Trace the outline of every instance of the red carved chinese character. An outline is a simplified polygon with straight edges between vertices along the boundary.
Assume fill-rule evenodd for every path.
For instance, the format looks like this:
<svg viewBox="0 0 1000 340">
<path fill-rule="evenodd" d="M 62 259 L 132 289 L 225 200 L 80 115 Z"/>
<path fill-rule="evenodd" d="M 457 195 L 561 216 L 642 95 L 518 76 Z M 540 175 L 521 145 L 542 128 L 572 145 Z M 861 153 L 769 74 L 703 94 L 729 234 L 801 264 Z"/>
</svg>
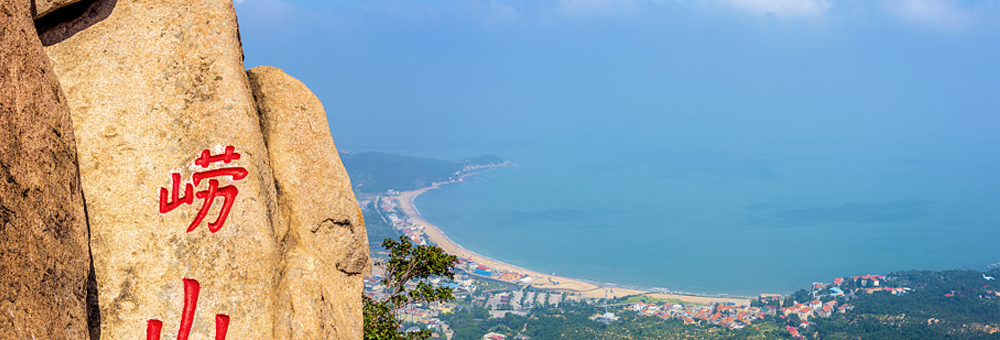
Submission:
<svg viewBox="0 0 1000 340">
<path fill-rule="evenodd" d="M 221 186 L 217 179 L 208 178 L 230 176 L 234 181 L 244 179 L 249 172 L 243 167 L 229 167 L 192 173 L 193 186 L 189 183 L 185 183 L 185 193 L 184 197 L 179 197 L 180 185 L 180 173 L 171 173 L 172 187 L 170 201 L 167 197 L 169 191 L 165 188 L 160 188 L 160 213 L 166 213 L 183 204 L 192 204 L 195 197 L 205 199 L 195 218 L 185 232 L 191 232 L 199 226 L 206 216 L 216 197 L 222 197 L 224 201 L 218 216 L 214 222 L 208 223 L 209 231 L 214 233 L 221 229 L 239 192 L 234 185 Z M 232 161 L 240 159 L 240 154 L 235 152 L 235 147 L 226 145 L 224 153 L 217 155 L 212 155 L 209 150 L 203 150 L 199 157 L 195 159 L 194 164 L 206 169 L 213 163 L 220 163 L 228 164 Z M 208 179 L 208 189 L 193 193 L 193 187 L 199 185 L 204 179 Z"/>
<path fill-rule="evenodd" d="M 167 189 L 161 187 L 160 192 L 160 213 L 165 213 L 174 209 L 183 203 L 187 204 L 191 204 L 194 197 L 193 193 L 193 186 L 189 183 L 185 183 L 185 196 L 182 198 L 178 198 L 180 185 L 180 179 L 181 175 L 178 173 L 171 173 L 172 183 L 172 191 L 171 200 L 167 202 Z"/>
<path fill-rule="evenodd" d="M 160 340 L 161 331 L 162 327 L 162 321 L 155 319 L 151 319 L 147 321 L 147 325 L 146 340 Z"/>
<path fill-rule="evenodd" d="M 217 232 L 222 226 L 229 213 L 233 203 L 238 193 L 238 189 L 232 185 L 228 185 L 220 188 L 218 180 L 210 178 L 208 190 L 198 191 L 196 196 L 205 200 L 196 217 L 188 227 L 187 232 L 191 232 L 200 224 L 211 207 L 215 197 L 222 196 L 224 199 L 223 205 L 220 210 L 219 215 L 215 221 L 208 224 L 209 230 L 213 233 Z M 192 174 L 195 185 L 199 185 L 202 179 L 210 177 L 223 176 L 229 175 L 235 180 L 239 180 L 245 178 L 248 173 L 246 169 L 240 167 L 236 168 L 228 168 L 212 170 Z"/>
<path fill-rule="evenodd" d="M 192 326 L 200 288 L 200 284 L 196 280 L 184 278 L 184 300 L 180 325 L 178 332 L 177 340 L 187 340 Z M 228 329 L 229 321 L 229 316 L 222 314 L 217 314 L 215 319 L 216 323 L 216 340 L 224 340 Z M 162 321 L 155 319 L 151 319 L 147 321 L 146 340 L 159 340 L 162 328 Z"/>
<path fill-rule="evenodd" d="M 226 164 L 230 163 L 232 159 L 233 160 L 240 159 L 240 154 L 234 152 L 236 148 L 233 146 L 227 146 L 225 149 L 224 154 L 211 156 L 209 150 L 203 150 L 199 158 L 195 160 L 195 164 L 200 166 L 203 168 L 208 168 L 209 165 L 216 162 L 223 162 Z"/>
</svg>

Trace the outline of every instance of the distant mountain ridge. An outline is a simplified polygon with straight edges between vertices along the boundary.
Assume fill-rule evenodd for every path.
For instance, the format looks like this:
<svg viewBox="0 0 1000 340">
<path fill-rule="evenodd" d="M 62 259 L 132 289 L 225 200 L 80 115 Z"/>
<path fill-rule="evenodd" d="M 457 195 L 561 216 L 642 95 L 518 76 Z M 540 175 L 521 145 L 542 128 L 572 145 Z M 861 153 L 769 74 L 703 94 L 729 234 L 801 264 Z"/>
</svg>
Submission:
<svg viewBox="0 0 1000 340">
<path fill-rule="evenodd" d="M 413 190 L 432 185 L 437 182 L 445 182 L 458 179 L 464 172 L 474 169 L 507 164 L 499 156 L 487 154 L 455 161 L 449 161 L 418 157 L 397 155 L 378 152 L 365 152 L 356 154 L 341 152 L 340 157 L 351 179 L 353 188 L 358 192 L 369 193 L 383 192 L 389 190 L 404 191 Z"/>
</svg>

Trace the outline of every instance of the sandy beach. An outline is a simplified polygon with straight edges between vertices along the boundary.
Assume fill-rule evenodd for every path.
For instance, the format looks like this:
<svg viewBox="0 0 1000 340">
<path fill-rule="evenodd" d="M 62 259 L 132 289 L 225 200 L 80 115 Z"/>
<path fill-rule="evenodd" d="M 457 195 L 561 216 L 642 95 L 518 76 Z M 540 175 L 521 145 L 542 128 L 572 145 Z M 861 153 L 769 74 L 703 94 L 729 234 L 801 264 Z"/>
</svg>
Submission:
<svg viewBox="0 0 1000 340">
<path fill-rule="evenodd" d="M 412 191 L 402 192 L 397 196 L 399 207 L 413 223 L 423 227 L 423 231 L 428 238 L 448 253 L 496 269 L 527 274 L 533 278 L 531 286 L 543 289 L 549 289 L 562 292 L 578 293 L 582 296 L 591 298 L 618 297 L 630 295 L 645 294 L 651 297 L 665 299 L 675 299 L 690 303 L 707 304 L 714 302 L 732 302 L 743 305 L 749 305 L 749 299 L 695 296 L 657 293 L 652 292 L 597 285 L 569 278 L 544 274 L 508 264 L 471 252 L 452 241 L 437 227 L 423 219 L 413 203 L 415 197 L 430 190 L 439 188 L 443 183 L 436 183 L 432 186 Z"/>
</svg>

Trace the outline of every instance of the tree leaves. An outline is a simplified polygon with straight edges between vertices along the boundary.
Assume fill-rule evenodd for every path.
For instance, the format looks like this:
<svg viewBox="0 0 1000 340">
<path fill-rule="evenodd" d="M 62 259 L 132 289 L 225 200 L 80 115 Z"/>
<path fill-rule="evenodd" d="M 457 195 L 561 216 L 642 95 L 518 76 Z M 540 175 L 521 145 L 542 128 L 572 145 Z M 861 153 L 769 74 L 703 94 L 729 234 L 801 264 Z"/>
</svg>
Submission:
<svg viewBox="0 0 1000 340">
<path fill-rule="evenodd" d="M 454 280 L 453 269 L 458 260 L 457 256 L 447 254 L 438 246 L 415 246 L 407 236 L 400 236 L 399 241 L 388 238 L 384 239 L 382 245 L 390 253 L 388 261 L 376 263 L 376 266 L 384 266 L 385 274 L 381 282 L 389 294 L 382 302 L 364 296 L 364 339 L 371 340 L 427 339 L 432 335 L 428 330 L 418 332 L 402 333 L 398 330 L 400 324 L 396 316 L 401 308 L 416 303 L 453 300 L 452 291 L 445 287 L 436 287 L 425 281 L 432 277 L 443 277 Z"/>
</svg>

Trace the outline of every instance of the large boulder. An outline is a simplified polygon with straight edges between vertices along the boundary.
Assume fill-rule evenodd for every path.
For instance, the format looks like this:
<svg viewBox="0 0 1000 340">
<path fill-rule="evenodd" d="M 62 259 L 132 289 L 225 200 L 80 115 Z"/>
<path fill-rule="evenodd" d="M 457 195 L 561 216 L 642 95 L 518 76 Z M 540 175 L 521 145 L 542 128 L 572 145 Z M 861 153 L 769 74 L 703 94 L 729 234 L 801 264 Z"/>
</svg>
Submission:
<svg viewBox="0 0 1000 340">
<path fill-rule="evenodd" d="M 66 100 L 35 30 L 29 0 L 0 1 L 0 126 L 0 339 L 88 339 L 87 278 L 90 271 L 90 260 L 84 203 L 80 187 L 75 140 Z"/>
<path fill-rule="evenodd" d="M 287 231 L 278 215 L 274 181 L 243 63 L 235 12 L 230 0 L 182 1 L 96 0 L 75 15 L 60 16 L 65 21 L 47 22 L 40 35 L 67 97 L 76 134 L 83 191 L 88 209 L 101 316 L 101 340 L 135 339 L 160 325 L 164 337 L 189 328 L 191 339 L 211 339 L 228 317 L 228 339 L 270 339 L 275 321 L 275 299 L 281 271 L 280 245 Z M 187 303 L 196 302 L 190 313 L 181 314 Z"/>
<path fill-rule="evenodd" d="M 362 215 L 351 188 L 350 179 L 341 162 L 329 128 L 325 111 L 317 97 L 302 83 L 276 68 L 261 66 L 248 71 L 251 86 L 258 108 L 277 188 L 280 216 L 288 227 L 287 251 L 278 292 L 278 321 L 275 327 L 276 339 L 360 339 L 362 335 L 362 300 L 363 282 L 362 273 L 370 269 L 367 239 Z"/>
</svg>

